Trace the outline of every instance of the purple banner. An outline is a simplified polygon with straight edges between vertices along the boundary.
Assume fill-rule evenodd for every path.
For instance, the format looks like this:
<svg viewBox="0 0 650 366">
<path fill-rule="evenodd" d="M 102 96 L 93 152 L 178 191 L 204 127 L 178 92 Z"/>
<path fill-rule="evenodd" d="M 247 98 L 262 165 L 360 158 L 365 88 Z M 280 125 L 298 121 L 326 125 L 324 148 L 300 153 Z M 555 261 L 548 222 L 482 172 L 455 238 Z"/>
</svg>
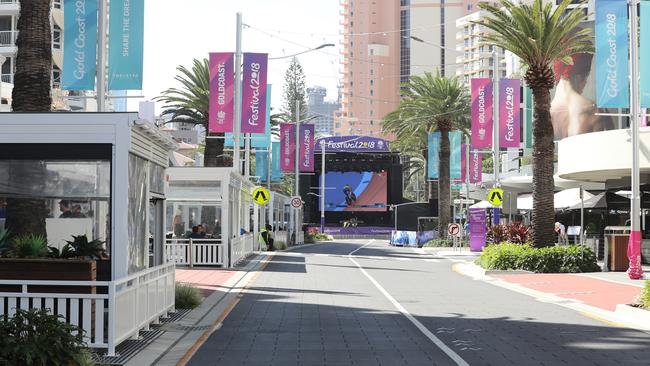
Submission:
<svg viewBox="0 0 650 366">
<path fill-rule="evenodd" d="M 471 125 L 472 129 L 471 144 L 473 148 L 488 148 L 492 146 L 493 100 L 492 82 L 490 78 L 473 78 L 471 81 Z"/>
<path fill-rule="evenodd" d="M 241 133 L 265 133 L 266 119 L 267 68 L 268 54 L 262 53 L 244 53 L 243 62 L 242 99 L 242 110 Z"/>
<path fill-rule="evenodd" d="M 209 72 L 210 76 L 209 93 L 209 125 L 208 129 L 210 133 L 233 132 L 234 100 L 234 64 L 232 51 L 224 53 L 210 53 L 209 58 Z"/>
<path fill-rule="evenodd" d="M 287 123 L 280 123 L 280 167 L 281 171 L 286 172 L 293 172 L 295 169 L 295 125 Z"/>
<path fill-rule="evenodd" d="M 519 79 L 501 79 L 499 82 L 499 132 L 499 144 L 501 148 L 520 148 L 520 99 L 521 83 Z"/>
<path fill-rule="evenodd" d="M 318 140 L 316 145 L 320 148 L 322 143 L 326 144 L 325 148 L 326 152 L 389 152 L 389 142 L 383 139 L 365 136 L 334 136 L 323 138 Z"/>
<path fill-rule="evenodd" d="M 472 150 L 474 151 L 470 151 L 470 183 L 482 183 L 482 154 L 476 150 Z"/>
<path fill-rule="evenodd" d="M 313 124 L 306 124 L 300 126 L 300 137 L 299 158 L 300 156 L 299 168 L 301 172 L 314 172 L 314 136 L 315 130 Z"/>
<path fill-rule="evenodd" d="M 393 230 L 393 227 L 380 227 L 369 226 L 365 227 L 349 227 L 345 228 L 341 227 L 324 227 L 324 233 L 329 234 L 338 235 L 336 234 L 345 235 L 390 235 Z"/>
<path fill-rule="evenodd" d="M 485 209 L 474 208 L 470 208 L 469 211 L 470 235 L 470 243 L 469 243 L 471 251 L 482 251 L 482 250 L 486 243 L 486 237 L 487 231 L 486 222 L 487 218 Z"/>
</svg>

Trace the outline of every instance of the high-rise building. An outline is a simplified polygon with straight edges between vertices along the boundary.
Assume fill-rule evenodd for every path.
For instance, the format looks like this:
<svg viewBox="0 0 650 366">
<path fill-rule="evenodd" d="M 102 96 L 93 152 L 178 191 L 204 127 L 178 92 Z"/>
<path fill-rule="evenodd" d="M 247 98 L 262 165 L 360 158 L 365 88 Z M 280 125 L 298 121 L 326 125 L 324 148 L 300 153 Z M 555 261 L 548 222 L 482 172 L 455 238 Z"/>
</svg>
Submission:
<svg viewBox="0 0 650 366">
<path fill-rule="evenodd" d="M 411 75 L 419 75 L 427 71 L 444 75 L 454 75 L 456 66 L 456 19 L 466 14 L 472 7 L 470 0 L 341 0 L 342 29 L 342 71 L 343 89 L 342 108 L 334 123 L 334 135 L 368 135 L 381 136 L 381 121 L 386 114 L 396 109 L 399 104 L 401 83 L 407 82 Z"/>
<path fill-rule="evenodd" d="M 493 46 L 480 43 L 481 38 L 486 32 L 485 26 L 473 23 L 487 16 L 487 11 L 479 10 L 462 17 L 456 20 L 456 40 L 458 55 L 456 59 L 459 66 L 456 70 L 456 75 L 460 76 L 469 85 L 470 79 L 482 77 L 492 78 L 494 73 L 494 63 Z M 498 49 L 497 53 L 499 77 L 502 78 L 507 75 L 507 69 L 504 62 L 505 58 L 505 54 L 502 49 Z"/>
<path fill-rule="evenodd" d="M 326 88 L 319 86 L 307 87 L 307 92 L 308 104 L 307 102 L 308 113 L 310 117 L 314 117 L 313 122 L 315 125 L 315 133 L 318 135 L 333 135 L 333 129 L 335 112 L 339 110 L 341 104 L 337 101 L 326 101 L 327 92 Z"/>
</svg>

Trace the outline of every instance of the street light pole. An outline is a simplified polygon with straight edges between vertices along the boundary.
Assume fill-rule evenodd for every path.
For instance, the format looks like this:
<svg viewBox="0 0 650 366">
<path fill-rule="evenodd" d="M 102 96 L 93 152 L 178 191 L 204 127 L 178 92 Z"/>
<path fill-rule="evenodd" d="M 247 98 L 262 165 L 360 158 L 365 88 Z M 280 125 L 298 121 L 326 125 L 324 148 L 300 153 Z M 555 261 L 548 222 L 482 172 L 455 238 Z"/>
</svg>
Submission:
<svg viewBox="0 0 650 366">
<path fill-rule="evenodd" d="M 639 279 L 643 278 L 643 271 L 641 265 L 641 255 L 640 250 L 641 243 L 640 220 L 640 184 L 639 161 L 639 126 L 640 122 L 639 87 L 638 43 L 638 21 L 637 16 L 638 0 L 629 0 L 630 27 L 630 53 L 631 75 L 630 112 L 630 123 L 632 146 L 631 192 L 632 191 L 630 216 L 631 222 L 631 227 L 628 248 L 629 266 L 627 271 L 628 275 L 631 279 Z"/>
<path fill-rule="evenodd" d="M 321 233 L 324 233 L 325 219 L 325 141 L 323 138 L 321 141 L 321 194 L 320 198 L 321 204 L 321 217 L 320 219 Z"/>
<path fill-rule="evenodd" d="M 493 82 L 493 138 L 494 168 L 495 186 L 499 187 L 500 183 L 499 175 L 500 171 L 500 158 L 499 135 L 499 77 L 498 56 L 497 47 L 493 45 Z"/>
<path fill-rule="evenodd" d="M 299 168 L 300 155 L 299 157 L 300 143 L 300 101 L 296 99 L 296 105 L 295 109 L 296 113 L 295 130 L 295 179 L 294 196 L 300 196 L 299 189 L 299 177 L 300 173 Z M 296 209 L 294 214 L 295 218 L 295 236 L 297 239 L 297 234 L 299 230 L 299 225 L 298 210 Z"/>
<path fill-rule="evenodd" d="M 241 81 L 242 77 L 241 73 L 242 55 L 242 32 L 243 28 L 242 17 L 242 13 L 238 12 L 236 15 L 236 40 L 235 63 L 235 74 L 234 97 L 235 106 L 233 126 L 233 167 L 237 173 L 241 173 L 240 154 L 240 136 L 242 107 L 241 86 Z"/>
</svg>

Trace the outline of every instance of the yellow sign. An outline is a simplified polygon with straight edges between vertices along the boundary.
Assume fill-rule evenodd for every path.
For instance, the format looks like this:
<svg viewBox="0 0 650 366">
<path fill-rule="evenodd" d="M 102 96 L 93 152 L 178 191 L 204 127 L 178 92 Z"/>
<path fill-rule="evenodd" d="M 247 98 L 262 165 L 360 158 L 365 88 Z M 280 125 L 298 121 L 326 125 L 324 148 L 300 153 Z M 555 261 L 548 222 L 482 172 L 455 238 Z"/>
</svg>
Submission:
<svg viewBox="0 0 650 366">
<path fill-rule="evenodd" d="M 499 206 L 501 205 L 503 201 L 504 193 L 503 189 L 499 188 L 493 188 L 489 191 L 487 199 L 494 206 Z"/>
<path fill-rule="evenodd" d="M 264 205 L 268 203 L 270 199 L 270 193 L 266 188 L 262 187 L 257 187 L 252 193 L 252 197 L 255 202 L 259 205 Z"/>
</svg>

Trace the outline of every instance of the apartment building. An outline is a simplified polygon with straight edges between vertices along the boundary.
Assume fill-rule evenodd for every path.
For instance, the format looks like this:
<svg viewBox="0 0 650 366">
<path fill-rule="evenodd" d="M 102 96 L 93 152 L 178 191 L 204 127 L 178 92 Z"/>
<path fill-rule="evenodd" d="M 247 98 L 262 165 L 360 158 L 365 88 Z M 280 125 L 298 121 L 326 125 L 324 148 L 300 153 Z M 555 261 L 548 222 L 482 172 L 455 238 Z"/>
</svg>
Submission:
<svg viewBox="0 0 650 366">
<path fill-rule="evenodd" d="M 455 61 L 460 65 L 456 70 L 456 75 L 460 76 L 469 85 L 470 79 L 474 78 L 485 77 L 492 78 L 494 74 L 494 65 L 495 55 L 493 55 L 493 46 L 481 44 L 480 39 L 486 32 L 486 28 L 478 24 L 474 23 L 487 15 L 485 11 L 480 10 L 471 13 L 456 20 L 456 42 L 458 55 Z M 506 55 L 502 49 L 498 49 L 496 54 L 499 77 L 504 77 L 508 75 L 508 71 L 513 72 L 512 67 L 508 70 L 505 63 Z M 510 56 L 510 63 L 514 62 Z"/>
<path fill-rule="evenodd" d="M 308 88 L 307 89 L 307 101 L 308 115 L 313 118 L 313 122 L 315 126 L 315 133 L 320 136 L 328 136 L 333 134 L 334 116 L 341 106 L 339 101 L 331 101 L 325 100 L 327 93 L 327 89 L 320 86 L 313 86 Z"/>
<path fill-rule="evenodd" d="M 407 82 L 411 75 L 420 75 L 427 71 L 447 75 L 454 75 L 458 66 L 456 59 L 456 20 L 471 11 L 472 3 L 468 0 L 341 0 L 342 52 L 342 109 L 335 119 L 333 131 L 335 135 L 357 135 L 380 136 L 390 140 L 391 136 L 381 136 L 381 121 L 386 114 L 396 109 L 399 104 L 401 83 Z"/>
</svg>

